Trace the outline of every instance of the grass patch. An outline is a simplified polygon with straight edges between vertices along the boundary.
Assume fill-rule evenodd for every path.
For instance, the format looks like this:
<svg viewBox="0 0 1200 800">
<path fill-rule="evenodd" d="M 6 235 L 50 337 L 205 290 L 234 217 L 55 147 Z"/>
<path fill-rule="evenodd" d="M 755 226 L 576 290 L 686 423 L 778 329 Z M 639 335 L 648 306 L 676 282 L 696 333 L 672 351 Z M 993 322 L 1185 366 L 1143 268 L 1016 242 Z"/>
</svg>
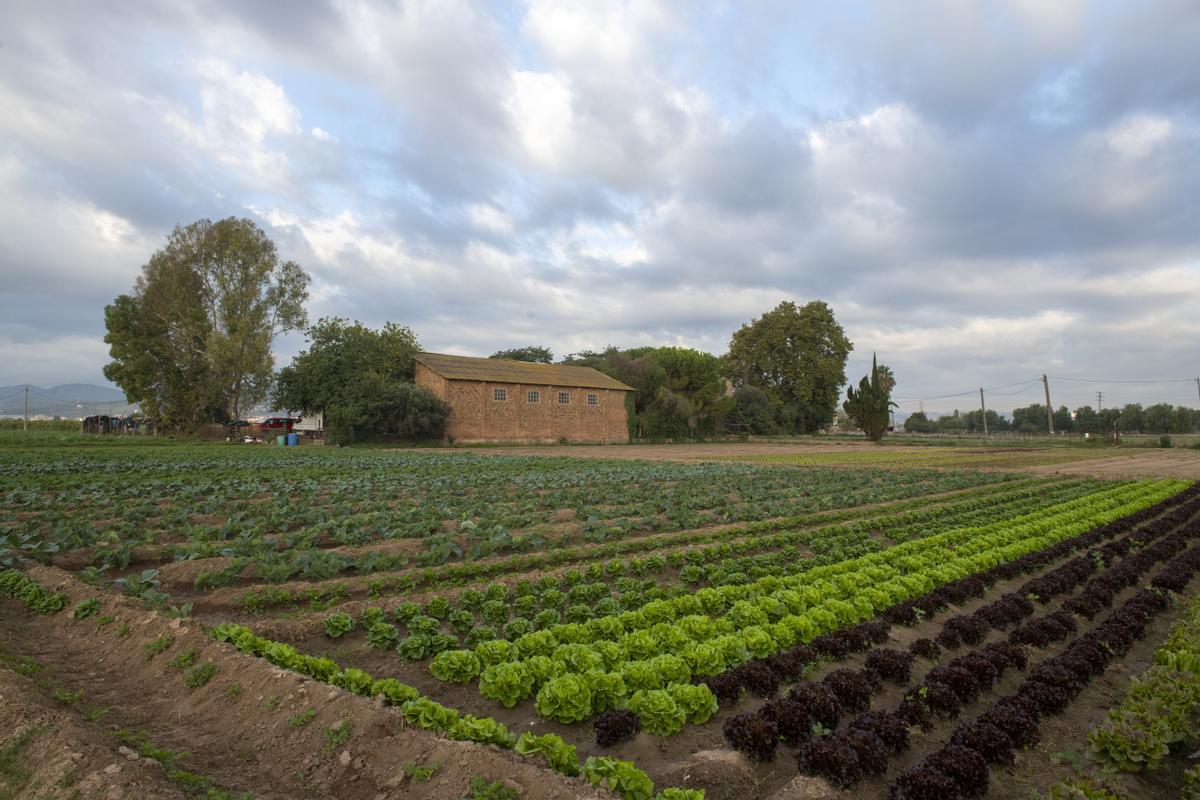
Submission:
<svg viewBox="0 0 1200 800">
<path fill-rule="evenodd" d="M 44 726 L 31 726 L 15 736 L 0 749 L 0 778 L 7 782 L 11 790 L 15 791 L 21 788 L 28 778 L 28 774 L 19 762 L 19 756 L 28 744 L 44 730 Z"/>
<path fill-rule="evenodd" d="M 350 721 L 344 720 L 336 725 L 326 729 L 325 732 L 326 743 L 325 748 L 327 752 L 331 752 L 337 748 L 345 744 L 349 739 L 352 725 Z"/>
<path fill-rule="evenodd" d="M 194 667 L 187 672 L 184 679 L 185 686 L 190 689 L 197 689 L 207 684 L 216 673 L 218 668 L 211 662 L 205 662 L 204 664 Z"/>
<path fill-rule="evenodd" d="M 303 727 L 309 723 L 318 713 L 316 709 L 310 708 L 293 717 L 288 720 L 288 725 L 295 728 Z"/>
</svg>

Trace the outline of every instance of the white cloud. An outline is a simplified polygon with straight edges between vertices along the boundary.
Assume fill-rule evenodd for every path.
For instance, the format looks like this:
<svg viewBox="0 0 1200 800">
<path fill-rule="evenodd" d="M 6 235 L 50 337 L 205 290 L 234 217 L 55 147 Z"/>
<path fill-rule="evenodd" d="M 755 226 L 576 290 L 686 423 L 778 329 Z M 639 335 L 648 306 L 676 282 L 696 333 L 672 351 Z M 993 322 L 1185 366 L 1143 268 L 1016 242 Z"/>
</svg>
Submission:
<svg viewBox="0 0 1200 800">
<path fill-rule="evenodd" d="M 185 146 L 201 152 L 210 159 L 228 168 L 233 174 L 248 173 L 242 180 L 278 185 L 288 181 L 289 158 L 282 148 L 276 148 L 277 138 L 301 135 L 300 112 L 288 99 L 282 87 L 265 75 L 248 71 L 239 71 L 227 62 L 207 57 L 194 64 L 193 71 L 200 79 L 201 115 L 195 120 L 185 106 L 179 105 L 166 112 L 164 121 L 182 140 Z"/>
</svg>

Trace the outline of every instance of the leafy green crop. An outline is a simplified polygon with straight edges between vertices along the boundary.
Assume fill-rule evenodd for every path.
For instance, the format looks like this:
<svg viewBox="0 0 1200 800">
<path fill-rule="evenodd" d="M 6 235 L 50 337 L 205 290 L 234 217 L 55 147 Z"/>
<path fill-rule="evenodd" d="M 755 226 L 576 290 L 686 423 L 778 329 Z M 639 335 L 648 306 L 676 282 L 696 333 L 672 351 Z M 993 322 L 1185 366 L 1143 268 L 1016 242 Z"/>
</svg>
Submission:
<svg viewBox="0 0 1200 800">
<path fill-rule="evenodd" d="M 643 729 L 652 734 L 663 736 L 673 735 L 681 730 L 688 717 L 687 711 L 676 703 L 672 693 L 666 690 L 653 689 L 639 691 L 634 694 L 629 702 L 630 709 L 638 714 Z"/>
<path fill-rule="evenodd" d="M 538 713 L 564 723 L 580 722 L 587 719 L 593 714 L 591 689 L 585 677 L 577 675 L 565 675 L 551 679 L 541 686 L 537 694 L 536 705 Z"/>
<path fill-rule="evenodd" d="M 525 664 L 510 662 L 501 662 L 487 667 L 482 671 L 479 682 L 479 689 L 482 696 L 498 701 L 506 707 L 511 708 L 531 694 L 534 684 L 533 678 Z"/>
<path fill-rule="evenodd" d="M 456 683 L 468 683 L 482 672 L 482 665 L 478 656 L 470 650 L 447 650 L 434 657 L 430 665 L 430 673 L 441 680 Z"/>
<path fill-rule="evenodd" d="M 352 631 L 354 627 L 354 620 L 349 614 L 343 613 L 334 613 L 325 618 L 324 623 L 324 628 L 327 635 L 333 638 L 338 638 Z"/>
</svg>

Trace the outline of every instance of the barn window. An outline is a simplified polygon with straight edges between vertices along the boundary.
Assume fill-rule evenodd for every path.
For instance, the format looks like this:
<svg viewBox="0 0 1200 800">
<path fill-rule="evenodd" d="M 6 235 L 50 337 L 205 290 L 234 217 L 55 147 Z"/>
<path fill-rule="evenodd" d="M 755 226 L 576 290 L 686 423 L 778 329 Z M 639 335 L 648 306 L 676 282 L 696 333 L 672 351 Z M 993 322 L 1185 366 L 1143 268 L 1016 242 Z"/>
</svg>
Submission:
<svg viewBox="0 0 1200 800">
<path fill-rule="evenodd" d="M 597 394 L 588 393 L 587 398 L 587 404 L 590 406 L 599 406 L 599 398 Z"/>
<path fill-rule="evenodd" d="M 538 404 L 540 401 L 540 391 L 528 391 L 527 396 L 527 400 L 529 404 Z"/>
<path fill-rule="evenodd" d="M 564 405 L 569 404 L 570 400 L 570 393 L 567 391 L 560 391 L 558 394 L 558 400 L 559 404 Z"/>
<path fill-rule="evenodd" d="M 494 388 L 493 393 L 493 397 L 494 401 L 507 401 L 507 389 L 503 388 Z"/>
</svg>

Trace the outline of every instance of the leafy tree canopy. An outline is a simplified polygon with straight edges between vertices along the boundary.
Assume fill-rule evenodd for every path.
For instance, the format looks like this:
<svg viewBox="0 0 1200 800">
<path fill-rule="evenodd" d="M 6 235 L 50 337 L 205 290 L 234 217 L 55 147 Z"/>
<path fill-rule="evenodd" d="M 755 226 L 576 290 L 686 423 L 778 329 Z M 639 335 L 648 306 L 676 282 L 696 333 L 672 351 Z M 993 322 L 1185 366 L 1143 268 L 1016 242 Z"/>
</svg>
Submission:
<svg viewBox="0 0 1200 800">
<path fill-rule="evenodd" d="M 765 391 L 779 407 L 781 421 L 787 429 L 797 432 L 815 431 L 830 423 L 836 410 L 841 387 L 845 382 L 845 363 L 853 347 L 828 305 L 818 300 L 800 306 L 785 300 L 773 310 L 745 325 L 733 334 L 728 357 L 731 373 L 739 385 L 754 385 Z"/>
<path fill-rule="evenodd" d="M 498 351 L 488 357 L 494 359 L 503 359 L 537 363 L 549 364 L 553 362 L 553 355 L 550 349 L 538 346 L 528 346 L 524 347 Z"/>
<path fill-rule="evenodd" d="M 324 317 L 305 331 L 308 347 L 296 356 L 290 365 L 278 372 L 272 403 L 278 408 L 307 412 L 323 412 L 344 404 L 357 389 L 352 385 L 364 375 L 372 374 L 396 383 L 411 382 L 413 377 L 413 359 L 420 349 L 416 335 L 407 327 L 388 322 L 379 331 L 339 317 Z"/>
<path fill-rule="evenodd" d="M 130 400 L 141 403 L 145 412 L 166 425 L 187 425 L 238 418 L 243 410 L 265 399 L 272 378 L 273 360 L 270 346 L 277 335 L 304 326 L 309 277 L 294 261 L 280 261 L 274 244 L 252 220 L 229 218 L 214 223 L 206 219 L 173 229 L 165 247 L 152 255 L 137 280 L 132 293 L 119 296 L 105 310 L 106 337 L 113 361 L 104 368 L 104 375 L 122 388 Z"/>
</svg>

